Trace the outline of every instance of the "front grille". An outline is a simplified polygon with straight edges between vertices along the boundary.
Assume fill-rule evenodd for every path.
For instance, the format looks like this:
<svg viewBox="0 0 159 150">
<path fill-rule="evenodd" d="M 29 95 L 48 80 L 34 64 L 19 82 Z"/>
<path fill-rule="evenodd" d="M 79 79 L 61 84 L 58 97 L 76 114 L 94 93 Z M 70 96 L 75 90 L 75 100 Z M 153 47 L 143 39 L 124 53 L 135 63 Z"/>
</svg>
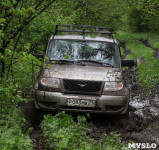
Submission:
<svg viewBox="0 0 159 150">
<path fill-rule="evenodd" d="M 68 93 L 77 93 L 86 94 L 99 95 L 101 91 L 102 86 L 102 82 L 94 81 L 89 81 L 73 80 L 68 80 L 64 79 L 63 81 L 64 87 L 65 92 Z"/>
</svg>

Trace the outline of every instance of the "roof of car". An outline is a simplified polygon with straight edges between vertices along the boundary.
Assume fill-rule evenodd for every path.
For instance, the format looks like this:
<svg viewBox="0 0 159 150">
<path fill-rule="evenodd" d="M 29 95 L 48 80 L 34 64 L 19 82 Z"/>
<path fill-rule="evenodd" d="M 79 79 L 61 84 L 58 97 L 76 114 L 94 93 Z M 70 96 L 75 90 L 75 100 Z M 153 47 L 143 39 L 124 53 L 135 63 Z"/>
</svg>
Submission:
<svg viewBox="0 0 159 150">
<path fill-rule="evenodd" d="M 94 37 L 93 35 L 93 37 L 89 35 L 88 36 L 78 35 L 72 35 L 66 34 L 68 35 L 59 35 L 51 36 L 50 40 L 51 39 L 62 39 L 77 40 L 86 40 L 91 41 L 89 40 L 93 41 L 97 41 L 108 42 L 117 43 L 117 41 L 113 38 L 106 37 L 96 36 Z"/>
</svg>

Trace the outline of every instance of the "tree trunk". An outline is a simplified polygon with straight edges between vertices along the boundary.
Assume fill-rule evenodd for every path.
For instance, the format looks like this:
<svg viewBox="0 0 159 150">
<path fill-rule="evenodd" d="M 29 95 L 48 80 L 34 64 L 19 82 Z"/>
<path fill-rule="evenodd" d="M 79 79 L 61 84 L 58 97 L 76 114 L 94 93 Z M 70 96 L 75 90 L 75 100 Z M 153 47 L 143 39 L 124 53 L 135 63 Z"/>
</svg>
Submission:
<svg viewBox="0 0 159 150">
<path fill-rule="evenodd" d="M 1 58 L 1 77 L 3 77 L 5 73 L 5 63 L 3 58 Z M 1 51 L 2 55 L 4 55 L 4 50 L 2 48 Z"/>
<path fill-rule="evenodd" d="M 1 77 L 4 77 L 5 73 L 5 62 L 4 58 L 1 58 Z M 3 44 L 1 48 L 0 49 L 2 56 L 6 57 L 3 55 L 5 54 L 5 50 L 7 47 L 9 43 L 10 42 L 4 42 L 3 40 Z"/>
</svg>

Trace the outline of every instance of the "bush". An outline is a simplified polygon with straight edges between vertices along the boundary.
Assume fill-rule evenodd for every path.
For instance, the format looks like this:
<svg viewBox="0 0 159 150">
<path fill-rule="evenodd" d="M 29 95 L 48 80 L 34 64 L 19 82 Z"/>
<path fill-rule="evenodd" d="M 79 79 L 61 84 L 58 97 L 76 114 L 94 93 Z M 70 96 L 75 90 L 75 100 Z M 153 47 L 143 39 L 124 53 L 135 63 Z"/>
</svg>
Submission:
<svg viewBox="0 0 159 150">
<path fill-rule="evenodd" d="M 1 78 L 0 87 L 0 104 L 1 110 L 0 108 L 0 113 L 10 113 L 8 112 L 12 110 L 11 109 L 15 107 L 18 103 L 19 102 L 23 100 L 24 100 L 21 96 L 22 93 L 23 92 L 18 89 L 19 85 L 18 84 L 14 84 L 12 80 L 10 79 L 6 80 L 4 79 L 2 80 Z"/>
<path fill-rule="evenodd" d="M 147 1 L 139 0 L 134 0 L 129 2 L 128 18 L 128 22 L 132 31 L 142 32 L 145 31 L 145 32 L 150 31 L 154 32 L 159 31 L 159 16 L 158 12 L 159 10 L 158 3 L 159 5 L 158 0 L 151 0 Z"/>
<path fill-rule="evenodd" d="M 20 110 L 16 108 L 15 108 L 8 112 L 10 112 L 10 114 L 1 114 L 0 117 L 0 149 L 3 150 L 14 150 L 12 149 L 21 150 L 29 150 L 33 149 L 32 141 L 29 136 L 28 133 L 28 132 L 24 134 L 23 131 L 27 124 Z"/>
<path fill-rule="evenodd" d="M 3 150 L 14 150 L 12 149 L 23 150 L 21 149 L 27 150 L 32 149 L 32 142 L 28 135 L 28 133 L 27 131 L 24 135 L 24 131 L 27 125 L 26 121 L 22 115 L 22 114 L 21 110 L 17 108 L 18 101 L 19 102 L 24 100 L 21 96 L 22 91 L 18 90 L 18 85 L 13 83 L 11 80 L 3 81 L 1 79 L 0 88 L 0 149 Z"/>
<path fill-rule="evenodd" d="M 105 135 L 104 133 L 99 141 L 95 141 L 91 136 L 92 130 L 93 132 L 93 128 L 92 124 L 88 124 L 85 117 L 83 116 L 78 116 L 77 118 L 77 122 L 73 120 L 73 116 L 63 113 L 65 112 L 61 112 L 54 116 L 53 116 L 49 114 L 45 116 L 43 121 L 40 126 L 41 126 L 42 130 L 42 136 L 44 140 L 44 141 L 49 148 L 53 150 L 56 149 L 75 150 L 103 150 L 108 149 L 106 150 L 116 149 L 120 150 L 125 149 L 129 149 L 122 143 L 121 139 L 118 134 L 113 133 L 112 132 L 110 136 Z"/>
</svg>

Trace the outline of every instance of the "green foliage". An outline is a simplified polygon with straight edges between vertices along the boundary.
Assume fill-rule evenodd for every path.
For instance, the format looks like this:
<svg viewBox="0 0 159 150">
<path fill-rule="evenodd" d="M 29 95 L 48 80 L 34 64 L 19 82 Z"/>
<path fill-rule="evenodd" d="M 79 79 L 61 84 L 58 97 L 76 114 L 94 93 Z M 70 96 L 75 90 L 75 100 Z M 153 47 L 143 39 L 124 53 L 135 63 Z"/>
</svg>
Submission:
<svg viewBox="0 0 159 150">
<path fill-rule="evenodd" d="M 21 98 L 22 91 L 21 91 L 18 89 L 19 87 L 20 86 L 16 83 L 15 85 L 12 81 L 13 80 L 8 79 L 10 80 L 1 80 L 0 85 L 0 113 L 2 113 L 8 110 L 8 108 L 11 108 L 17 105 L 18 103 L 19 102 L 23 100 L 25 100 Z"/>
<path fill-rule="evenodd" d="M 10 79 L 7 83 L 9 86 L 10 82 L 13 83 L 13 82 L 18 85 L 18 90 L 19 88 L 22 92 L 23 90 L 23 95 L 28 95 L 32 94 L 30 93 L 33 87 L 34 83 L 36 79 L 40 68 L 42 64 L 40 60 L 36 59 L 33 55 L 29 54 L 28 53 L 23 51 L 24 52 L 19 52 L 19 53 L 15 51 L 16 52 L 11 51 L 10 49 L 6 49 L 4 55 L 2 55 L 0 56 L 4 58 L 3 59 L 7 67 L 6 69 L 6 73 L 3 80 L 8 80 L 9 77 Z"/>
<path fill-rule="evenodd" d="M 24 45 L 28 44 L 28 41 L 25 41 L 25 39 L 21 38 L 23 36 L 25 27 L 27 27 L 32 21 L 49 7 L 55 0 L 49 0 L 51 1 L 44 0 L 40 2 L 36 1 L 37 0 L 27 1 L 24 4 L 24 1 L 22 0 L 1 0 L 0 3 L 0 19 L 1 17 L 0 24 L 0 52 L 2 56 L 3 56 L 5 51 L 7 48 L 11 50 L 11 51 L 15 51 L 18 49 L 19 51 L 23 51 L 24 49 Z M 4 76 L 6 72 L 5 73 L 6 66 L 4 58 L 2 57 L 1 58 L 1 76 Z M 30 46 L 28 45 L 29 46 L 28 48 L 30 49 Z"/>
<path fill-rule="evenodd" d="M 108 0 L 103 0 L 99 1 L 95 0 L 96 1 L 92 0 L 87 1 L 83 0 L 80 0 L 76 7 L 79 15 L 79 19 L 76 22 L 76 24 L 82 24 L 100 26 L 110 26 L 114 28 L 114 29 L 118 28 L 118 26 L 120 23 L 120 19 L 121 17 L 124 13 L 126 9 L 126 3 L 122 0 L 117 0 L 119 1 L 114 0 L 106 1 Z M 121 4 L 122 2 L 122 6 Z M 95 4 L 97 5 L 94 5 Z"/>
<path fill-rule="evenodd" d="M 29 150 L 27 149 L 32 149 L 32 142 L 30 138 L 29 137 L 27 131 L 24 135 L 23 131 L 27 129 L 25 129 L 27 125 L 26 121 L 22 115 L 22 114 L 21 110 L 17 108 L 17 104 L 21 101 L 27 101 L 21 97 L 22 91 L 19 90 L 19 86 L 16 82 L 15 84 L 11 81 L 13 80 L 7 79 L 9 80 L 1 80 L 0 85 L 0 149 L 3 150 L 8 150 L 17 149 L 19 150 L 24 149 Z"/>
<path fill-rule="evenodd" d="M 153 91 L 152 91 L 154 87 L 158 86 L 159 82 L 159 60 L 151 59 L 152 58 L 148 59 L 150 60 L 144 61 L 144 63 L 140 64 L 138 68 L 139 68 L 138 73 L 139 73 L 138 76 L 140 82 L 144 88 L 152 92 L 150 93 L 153 93 Z"/>
<path fill-rule="evenodd" d="M 135 56 L 134 55 L 130 53 L 131 54 L 129 54 L 125 57 L 126 59 L 135 60 Z"/>
<path fill-rule="evenodd" d="M 78 118 L 78 123 L 76 123 L 73 119 L 71 115 L 67 115 L 63 112 L 58 114 L 54 117 L 50 115 L 46 115 L 44 118 L 44 120 L 41 125 L 40 125 L 43 131 L 43 136 L 47 145 L 52 149 L 76 149 L 80 148 L 80 144 L 81 146 L 87 148 L 83 145 L 87 145 L 87 146 L 92 148 L 92 146 L 88 143 L 91 142 L 91 139 L 87 138 L 85 130 L 86 130 L 86 124 L 84 124 L 85 120 L 86 119 L 80 116 Z M 83 140 L 86 139 L 85 141 Z"/>
<path fill-rule="evenodd" d="M 112 133 L 111 133 L 110 137 L 105 134 L 103 134 L 100 140 L 101 141 L 96 141 L 91 137 L 92 129 L 93 131 L 93 127 L 92 125 L 87 123 L 86 118 L 83 116 L 78 116 L 77 118 L 77 122 L 75 121 L 71 115 L 68 115 L 63 112 L 61 112 L 54 116 L 50 115 L 44 115 L 44 119 L 40 126 L 41 126 L 42 130 L 42 135 L 45 142 L 47 146 L 51 149 L 56 149 L 63 150 L 61 149 L 70 150 L 106 150 L 104 149 L 111 150 L 116 149 L 120 150 L 124 149 L 128 149 L 121 141 L 121 139 L 118 134 Z"/>
<path fill-rule="evenodd" d="M 128 20 L 131 30 L 140 32 L 143 31 L 159 31 L 159 13 L 158 15 L 159 7 L 158 9 L 159 4 L 158 0 L 151 0 L 147 1 L 139 0 L 130 0 L 129 3 L 128 16 L 129 16 Z"/>
<path fill-rule="evenodd" d="M 41 66 L 41 61 L 40 61 L 30 54 L 28 54 L 24 52 L 18 56 L 14 63 L 12 67 L 12 73 L 14 77 L 15 82 L 19 84 L 20 85 L 20 89 L 25 93 L 22 94 L 28 95 L 29 93 L 29 96 L 32 89 L 38 74 L 39 70 Z"/>
<path fill-rule="evenodd" d="M 125 146 L 124 145 L 122 142 L 119 134 L 111 132 L 109 136 L 106 134 L 105 133 L 103 134 L 102 135 L 100 139 L 100 143 L 101 145 L 100 150 L 101 150 L 101 148 L 104 150 L 104 149 L 113 150 L 127 150 L 129 149 Z M 130 148 L 129 150 L 131 150 Z"/>
<path fill-rule="evenodd" d="M 150 38 L 155 36 L 155 34 L 145 33 L 135 33 L 128 31 L 118 30 L 114 36 L 118 41 L 127 41 L 138 40 L 142 40 L 140 39 L 145 40 L 147 40 L 152 39 Z"/>
<path fill-rule="evenodd" d="M 24 135 L 23 131 L 26 127 L 26 122 L 23 116 L 22 117 L 22 112 L 13 105 L 14 106 L 9 107 L 5 106 L 8 110 L 4 113 L 4 112 L 0 114 L 0 149 L 3 150 L 11 150 L 15 149 L 20 150 L 24 149 L 25 150 L 29 150 L 33 149 L 32 141 L 29 137 L 29 133 L 27 131 Z"/>
<path fill-rule="evenodd" d="M 153 58 L 154 53 L 155 53 L 153 49 L 152 51 L 152 49 L 145 46 L 139 41 L 137 40 L 131 40 L 132 41 L 128 41 L 126 44 L 127 48 L 132 50 L 131 51 L 131 52 L 140 58 L 141 58 L 148 61 L 151 59 L 149 58 Z"/>
<path fill-rule="evenodd" d="M 159 42 L 158 38 L 159 40 L 159 35 L 157 34 L 152 34 L 148 35 L 148 43 L 153 47 L 159 49 Z"/>
</svg>

